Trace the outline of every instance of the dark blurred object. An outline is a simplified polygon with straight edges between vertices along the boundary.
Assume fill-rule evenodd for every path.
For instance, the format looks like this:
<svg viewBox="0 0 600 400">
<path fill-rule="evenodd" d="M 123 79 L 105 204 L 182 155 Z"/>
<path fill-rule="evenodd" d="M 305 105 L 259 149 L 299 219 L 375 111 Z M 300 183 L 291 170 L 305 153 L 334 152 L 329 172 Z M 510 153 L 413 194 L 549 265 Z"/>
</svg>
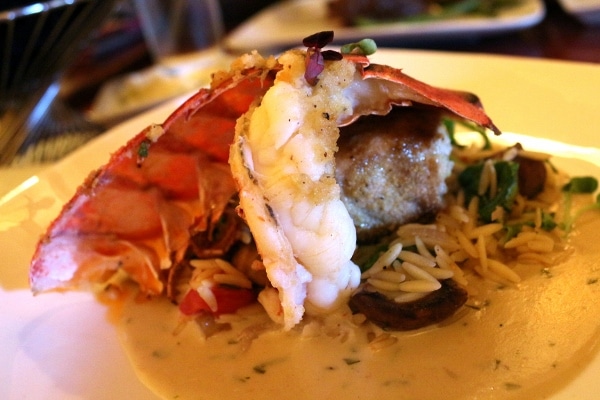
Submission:
<svg viewBox="0 0 600 400">
<path fill-rule="evenodd" d="M 156 63 L 163 63 L 176 57 L 190 56 L 217 46 L 223 37 L 224 31 L 221 9 L 220 0 L 133 0 L 149 52 Z"/>
<path fill-rule="evenodd" d="M 132 2 L 127 0 L 119 0 L 110 14 L 102 24 L 89 36 L 71 64 L 61 76 L 60 92 L 59 97 L 77 110 L 84 110 L 88 107 L 101 85 L 109 79 L 122 74 L 142 69 L 150 65 L 152 61 L 142 34 L 141 26 Z"/>
<path fill-rule="evenodd" d="M 271 5 L 277 2 L 276 0 L 246 0 L 242 1 L 238 0 L 220 0 L 225 30 L 229 31 L 247 19 L 254 14 L 270 5 Z"/>
<path fill-rule="evenodd" d="M 3 1 L 0 13 L 0 52 L 2 59 L 0 66 L 0 164 L 8 164 L 19 151 L 31 132 L 43 117 L 49 105 L 40 103 L 40 99 L 48 99 L 48 89 L 72 58 L 80 43 L 84 39 L 97 27 L 113 8 L 115 0 L 81 0 L 13 1 Z"/>
</svg>

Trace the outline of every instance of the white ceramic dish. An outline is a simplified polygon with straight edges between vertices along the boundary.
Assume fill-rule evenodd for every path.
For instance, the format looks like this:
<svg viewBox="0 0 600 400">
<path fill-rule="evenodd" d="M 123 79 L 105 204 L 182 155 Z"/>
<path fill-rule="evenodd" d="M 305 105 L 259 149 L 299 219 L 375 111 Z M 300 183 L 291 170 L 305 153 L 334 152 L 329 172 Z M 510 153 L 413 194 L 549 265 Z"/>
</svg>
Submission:
<svg viewBox="0 0 600 400">
<path fill-rule="evenodd" d="M 212 48 L 194 53 L 186 54 L 165 59 L 160 64 L 156 64 L 141 71 L 137 71 L 123 76 L 119 76 L 105 83 L 100 90 L 87 114 L 88 119 L 101 125 L 112 126 L 144 111 L 203 86 L 209 85 L 211 73 L 219 69 L 226 68 L 231 60 L 231 57 L 225 54 L 218 48 Z"/>
<path fill-rule="evenodd" d="M 138 381 L 118 342 L 116 331 L 108 321 L 107 310 L 86 293 L 45 294 L 33 298 L 27 287 L 28 263 L 38 237 L 91 169 L 105 162 L 110 153 L 149 123 L 162 121 L 181 100 L 171 102 L 115 127 L 65 159 L 32 177 L 0 199 L 0 344 L 0 399 L 152 399 L 157 398 Z M 469 90 L 479 94 L 496 124 L 504 130 L 524 133 L 533 137 L 529 146 L 564 157 L 561 165 L 574 174 L 597 172 L 600 166 L 600 152 L 597 134 L 597 102 L 595 88 L 600 87 L 600 68 L 594 65 L 524 59 L 415 51 L 379 50 L 372 60 L 404 68 L 404 72 L 438 86 Z M 595 399 L 600 391 L 600 355 L 581 374 L 550 400 Z M 556 142 L 571 143 L 571 147 Z"/>
<path fill-rule="evenodd" d="M 300 39 L 316 32 L 327 30 L 334 30 L 336 43 L 343 43 L 367 37 L 395 46 L 434 39 L 439 40 L 449 40 L 461 37 L 475 38 L 479 36 L 517 30 L 532 26 L 541 21 L 545 14 L 545 7 L 541 0 L 523 0 L 517 5 L 505 8 L 495 17 L 476 16 L 460 17 L 444 20 L 421 22 L 401 22 L 359 27 L 344 27 L 338 22 L 328 17 L 326 7 L 327 0 L 287 0 L 269 7 L 251 18 L 233 31 L 225 40 L 225 47 L 234 51 L 246 51 L 254 49 L 278 49 L 301 44 Z"/>
</svg>

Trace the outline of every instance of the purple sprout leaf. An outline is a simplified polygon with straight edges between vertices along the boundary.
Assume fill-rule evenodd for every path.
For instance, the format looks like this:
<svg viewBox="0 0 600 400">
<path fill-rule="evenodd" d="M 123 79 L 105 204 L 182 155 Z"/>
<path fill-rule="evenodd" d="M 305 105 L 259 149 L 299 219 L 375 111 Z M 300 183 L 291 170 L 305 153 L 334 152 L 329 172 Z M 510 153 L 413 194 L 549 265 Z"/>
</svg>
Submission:
<svg viewBox="0 0 600 400">
<path fill-rule="evenodd" d="M 332 42 L 334 37 L 334 31 L 322 31 L 309 36 L 303 39 L 303 46 L 310 48 L 316 48 L 320 49 L 324 47 L 328 44 Z"/>
<path fill-rule="evenodd" d="M 333 61 L 340 60 L 344 57 L 340 53 L 332 50 L 321 51 L 321 49 L 333 40 L 334 36 L 334 31 L 323 31 L 309 36 L 303 39 L 303 45 L 307 47 L 307 52 L 305 78 L 308 83 L 313 86 L 317 84 L 319 76 L 324 69 L 326 60 Z"/>
<path fill-rule="evenodd" d="M 326 50 L 321 52 L 322 55 L 325 60 L 332 61 L 338 61 L 343 59 L 343 55 L 339 52 L 332 50 Z"/>
<path fill-rule="evenodd" d="M 323 56 L 321 52 L 309 49 L 307 53 L 306 66 L 306 70 L 304 75 L 307 82 L 312 86 L 316 85 L 318 81 L 318 77 L 324 69 L 324 60 Z"/>
</svg>

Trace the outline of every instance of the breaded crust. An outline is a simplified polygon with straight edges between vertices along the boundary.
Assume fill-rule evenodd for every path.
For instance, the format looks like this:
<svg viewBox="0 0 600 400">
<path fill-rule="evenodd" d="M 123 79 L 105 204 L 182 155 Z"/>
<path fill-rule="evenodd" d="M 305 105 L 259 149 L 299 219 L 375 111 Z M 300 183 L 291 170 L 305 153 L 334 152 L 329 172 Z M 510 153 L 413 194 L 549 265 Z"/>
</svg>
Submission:
<svg viewBox="0 0 600 400">
<path fill-rule="evenodd" d="M 339 151 L 336 156 L 336 178 L 342 189 L 342 199 L 354 221 L 359 241 L 368 242 L 388 233 L 401 224 L 416 220 L 441 208 L 443 204 L 443 195 L 447 192 L 446 179 L 452 170 L 452 163 L 449 158 L 451 147 L 450 141 L 441 123 L 441 112 L 437 109 L 426 107 L 396 107 L 386 116 L 366 116 L 350 126 L 341 128 Z"/>
</svg>

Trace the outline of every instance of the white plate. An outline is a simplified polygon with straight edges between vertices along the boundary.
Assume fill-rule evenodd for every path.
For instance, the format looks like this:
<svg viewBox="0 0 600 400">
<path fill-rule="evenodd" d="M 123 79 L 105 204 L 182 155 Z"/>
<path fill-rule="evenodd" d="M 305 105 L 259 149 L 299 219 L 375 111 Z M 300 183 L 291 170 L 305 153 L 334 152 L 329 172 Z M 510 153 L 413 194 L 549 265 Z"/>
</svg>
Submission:
<svg viewBox="0 0 600 400">
<path fill-rule="evenodd" d="M 0 399 L 149 399 L 156 398 L 137 379 L 117 341 L 115 330 L 108 321 L 105 308 L 95 302 L 91 295 L 84 293 L 44 294 L 34 298 L 27 289 L 28 263 L 39 235 L 91 169 L 105 162 L 110 153 L 149 123 L 162 121 L 177 105 L 174 101 L 117 126 L 60 162 L 31 178 L 0 199 L 0 361 Z M 590 164 L 580 160 L 587 160 L 598 167 L 599 155 L 597 129 L 598 125 L 596 92 L 589 88 L 600 87 L 600 68 L 594 65 L 524 59 L 415 51 L 379 50 L 372 60 L 404 68 L 404 72 L 438 86 L 469 90 L 479 94 L 497 125 L 506 131 L 522 132 L 537 138 L 550 138 L 552 142 L 538 140 L 532 141 L 537 148 L 570 158 L 569 168 L 573 174 L 586 173 Z M 600 391 L 600 357 L 596 356 L 591 365 L 552 400 L 595 399 Z M 556 146 L 556 141 L 571 143 L 577 147 Z"/>
<path fill-rule="evenodd" d="M 88 118 L 93 122 L 106 126 L 111 126 L 115 124 L 174 98 L 209 84 L 212 72 L 227 67 L 233 58 L 223 53 L 220 48 L 211 48 L 209 49 L 168 58 L 143 70 L 117 77 L 105 83 L 100 90 L 87 114 Z"/>
<path fill-rule="evenodd" d="M 326 4 L 328 0 L 288 0 L 276 4 L 258 13 L 233 31 L 225 40 L 225 47 L 233 51 L 246 51 L 254 49 L 277 49 L 301 45 L 301 38 L 320 31 L 335 30 L 335 43 L 345 43 L 367 37 L 377 40 L 380 44 L 396 46 L 435 39 L 450 40 L 460 37 L 473 37 L 517 30 L 532 26 L 541 21 L 545 14 L 545 8 L 542 0 L 523 0 L 517 5 L 505 8 L 495 17 L 476 16 L 460 17 L 444 20 L 424 22 L 407 22 L 391 23 L 360 27 L 345 27 L 327 16 Z"/>
</svg>

